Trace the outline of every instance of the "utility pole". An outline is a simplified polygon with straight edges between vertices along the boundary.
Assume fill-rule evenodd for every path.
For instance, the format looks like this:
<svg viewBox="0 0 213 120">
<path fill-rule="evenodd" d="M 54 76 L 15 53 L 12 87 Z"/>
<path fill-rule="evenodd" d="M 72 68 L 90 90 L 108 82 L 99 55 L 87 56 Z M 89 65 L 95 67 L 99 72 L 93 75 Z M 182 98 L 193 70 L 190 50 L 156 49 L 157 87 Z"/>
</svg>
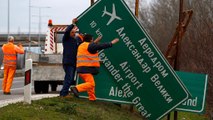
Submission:
<svg viewBox="0 0 213 120">
<path fill-rule="evenodd" d="M 31 0 L 29 0 L 29 39 L 28 37 L 29 41 L 29 52 L 31 49 Z"/>
<path fill-rule="evenodd" d="M 10 34 L 10 0 L 8 0 L 8 38 Z"/>
<path fill-rule="evenodd" d="M 178 28 L 177 43 L 176 51 L 177 53 L 175 60 L 174 67 L 175 70 L 178 70 L 179 68 L 179 63 L 178 59 L 180 55 L 179 49 L 181 45 L 180 46 L 182 39 L 182 35 L 183 29 L 182 31 L 183 19 L 183 0 L 180 0 L 180 4 L 179 7 L 180 5 L 179 12 L 179 19 Z"/>
<path fill-rule="evenodd" d="M 91 5 L 94 4 L 94 0 L 91 0 Z"/>
<path fill-rule="evenodd" d="M 139 11 L 138 13 L 139 9 L 139 0 L 135 0 L 135 15 L 138 19 L 138 15 Z"/>
<path fill-rule="evenodd" d="M 177 43 L 176 52 L 177 54 L 175 58 L 174 66 L 174 70 L 179 70 L 179 64 L 180 64 L 178 59 L 180 55 L 180 49 L 182 38 L 182 29 L 183 15 L 183 0 L 180 0 L 180 3 L 179 8 L 180 6 L 179 11 L 179 23 L 178 28 Z M 178 112 L 176 111 L 174 111 L 174 120 L 178 120 Z"/>
<path fill-rule="evenodd" d="M 38 46 L 41 50 L 41 44 L 40 46 L 41 42 L 41 7 L 39 7 L 39 23 L 38 32 L 39 36 L 38 41 Z"/>
<path fill-rule="evenodd" d="M 138 18 L 139 4 L 139 0 L 135 0 L 135 16 Z M 130 105 L 130 112 L 133 112 L 134 110 L 134 106 L 132 105 Z"/>
<path fill-rule="evenodd" d="M 178 25 L 175 32 L 173 37 L 168 46 L 168 48 L 166 52 L 165 56 L 170 64 L 174 69 L 175 70 L 179 70 L 180 60 L 179 58 L 180 54 L 181 43 L 183 36 L 186 31 L 186 29 L 192 17 L 193 11 L 191 10 L 183 11 L 183 0 L 180 0 L 179 9 L 179 20 Z M 178 112 L 176 111 L 174 111 L 174 120 L 177 120 L 178 118 Z M 167 120 L 170 120 L 170 112 L 167 117 Z"/>
<path fill-rule="evenodd" d="M 32 6 L 30 7 L 37 8 L 38 8 L 39 12 L 38 19 L 39 20 L 38 23 L 38 37 L 39 35 L 38 40 L 38 47 L 41 48 L 41 27 L 42 21 L 42 17 L 46 17 L 41 15 L 41 10 L 45 8 L 51 8 L 49 7 L 42 7 L 36 6 Z"/>
</svg>

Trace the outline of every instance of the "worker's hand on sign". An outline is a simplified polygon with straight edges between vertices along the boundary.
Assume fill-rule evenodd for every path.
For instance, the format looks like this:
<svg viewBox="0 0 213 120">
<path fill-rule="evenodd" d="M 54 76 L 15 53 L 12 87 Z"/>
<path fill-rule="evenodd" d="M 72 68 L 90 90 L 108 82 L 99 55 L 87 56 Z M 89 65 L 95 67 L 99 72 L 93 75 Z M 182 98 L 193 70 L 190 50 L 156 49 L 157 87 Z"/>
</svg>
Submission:
<svg viewBox="0 0 213 120">
<path fill-rule="evenodd" d="M 73 23 L 75 25 L 78 20 L 76 19 L 78 18 L 74 18 L 72 21 L 72 25 Z"/>
<path fill-rule="evenodd" d="M 99 42 L 102 38 L 102 36 L 100 36 L 94 40 L 94 43 L 99 43 Z"/>
<path fill-rule="evenodd" d="M 118 40 L 120 39 L 116 38 L 112 40 L 111 43 L 114 44 L 120 41 Z"/>
</svg>

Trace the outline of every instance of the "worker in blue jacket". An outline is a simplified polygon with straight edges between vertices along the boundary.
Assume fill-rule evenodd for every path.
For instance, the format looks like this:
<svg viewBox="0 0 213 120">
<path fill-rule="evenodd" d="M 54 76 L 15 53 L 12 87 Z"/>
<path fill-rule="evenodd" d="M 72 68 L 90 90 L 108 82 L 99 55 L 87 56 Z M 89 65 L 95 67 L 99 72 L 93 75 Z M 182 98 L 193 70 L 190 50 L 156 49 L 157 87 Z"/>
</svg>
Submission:
<svg viewBox="0 0 213 120">
<path fill-rule="evenodd" d="M 75 85 L 75 79 L 74 81 L 76 66 L 76 58 L 78 45 L 82 42 L 80 39 L 80 37 L 76 38 L 76 29 L 77 31 L 75 24 L 77 20 L 76 18 L 72 20 L 72 24 L 68 26 L 66 30 L 65 31 L 62 41 L 63 47 L 63 56 L 62 61 L 63 67 L 65 74 L 63 85 L 63 86 L 60 92 L 60 96 L 64 97 L 68 96 L 70 86 L 73 85 Z"/>
</svg>

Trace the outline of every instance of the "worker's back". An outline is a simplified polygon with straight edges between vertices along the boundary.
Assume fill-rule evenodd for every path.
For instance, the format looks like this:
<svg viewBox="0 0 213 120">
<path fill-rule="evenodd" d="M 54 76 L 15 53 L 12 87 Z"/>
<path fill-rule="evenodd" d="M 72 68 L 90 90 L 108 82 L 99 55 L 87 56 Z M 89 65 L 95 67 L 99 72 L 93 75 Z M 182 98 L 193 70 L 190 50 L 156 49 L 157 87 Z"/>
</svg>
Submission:
<svg viewBox="0 0 213 120">
<path fill-rule="evenodd" d="M 4 56 L 3 59 L 3 64 L 5 65 L 12 66 L 16 66 L 16 61 L 17 57 L 16 56 L 15 45 L 14 44 L 9 42 L 9 43 L 3 45 L 2 48 Z"/>
</svg>

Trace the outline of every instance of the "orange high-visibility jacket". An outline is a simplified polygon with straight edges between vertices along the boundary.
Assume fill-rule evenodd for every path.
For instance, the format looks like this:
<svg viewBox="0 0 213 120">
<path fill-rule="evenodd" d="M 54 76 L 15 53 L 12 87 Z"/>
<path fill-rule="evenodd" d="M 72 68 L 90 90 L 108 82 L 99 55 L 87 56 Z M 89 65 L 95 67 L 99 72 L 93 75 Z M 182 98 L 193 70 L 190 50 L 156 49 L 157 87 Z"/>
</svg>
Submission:
<svg viewBox="0 0 213 120">
<path fill-rule="evenodd" d="M 16 66 L 16 65 L 17 55 L 16 57 L 17 53 L 23 54 L 24 52 L 24 51 L 23 47 L 19 47 L 10 42 L 6 43 L 8 44 L 4 44 L 2 48 L 4 55 L 3 61 L 4 65 L 11 66 Z"/>
<path fill-rule="evenodd" d="M 81 66 L 88 67 L 100 67 L 99 59 L 98 54 L 98 52 L 94 54 L 91 54 L 88 50 L 89 42 L 84 42 L 78 47 L 77 58 L 77 67 L 83 67 Z"/>
</svg>

